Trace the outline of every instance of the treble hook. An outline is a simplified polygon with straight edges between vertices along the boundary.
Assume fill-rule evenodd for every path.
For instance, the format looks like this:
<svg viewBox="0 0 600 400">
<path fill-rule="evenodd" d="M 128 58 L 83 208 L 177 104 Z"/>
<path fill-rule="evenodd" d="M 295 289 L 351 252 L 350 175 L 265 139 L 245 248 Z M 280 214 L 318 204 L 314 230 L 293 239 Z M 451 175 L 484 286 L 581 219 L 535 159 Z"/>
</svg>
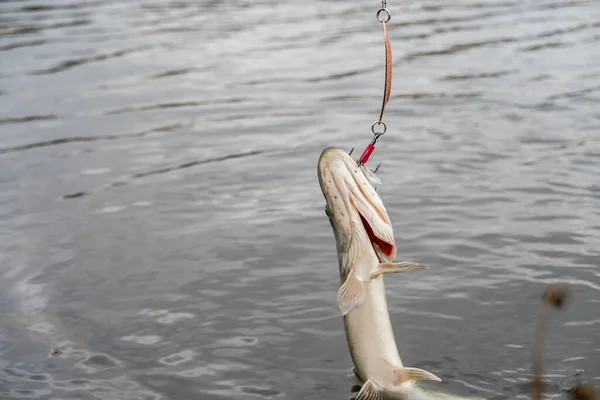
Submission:
<svg viewBox="0 0 600 400">
<path fill-rule="evenodd" d="M 354 147 L 350 150 L 349 155 L 352 155 L 353 151 L 354 151 L 355 147 Z"/>
<path fill-rule="evenodd" d="M 382 162 L 380 162 L 377 166 L 372 172 L 374 173 L 378 173 L 377 172 L 382 164 Z"/>
</svg>

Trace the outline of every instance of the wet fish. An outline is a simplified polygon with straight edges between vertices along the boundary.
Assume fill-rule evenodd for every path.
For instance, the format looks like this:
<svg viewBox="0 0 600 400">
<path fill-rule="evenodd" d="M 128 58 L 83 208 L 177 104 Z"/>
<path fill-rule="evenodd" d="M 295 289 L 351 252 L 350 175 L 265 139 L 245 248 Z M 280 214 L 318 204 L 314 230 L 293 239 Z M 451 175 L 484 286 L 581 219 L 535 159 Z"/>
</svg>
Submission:
<svg viewBox="0 0 600 400">
<path fill-rule="evenodd" d="M 326 212 L 333 227 L 339 258 L 341 285 L 338 294 L 338 307 L 344 316 L 359 306 L 364 300 L 368 290 L 368 284 L 383 274 L 405 272 L 417 269 L 428 269 L 425 265 L 409 262 L 395 262 L 397 252 L 391 223 L 386 210 L 374 187 L 380 182 L 376 175 L 363 166 L 358 166 L 354 160 L 341 149 L 327 148 L 322 153 L 319 163 L 319 181 L 326 200 Z"/>
<path fill-rule="evenodd" d="M 326 148 L 321 154 L 318 164 L 319 182 L 326 201 L 326 212 L 334 232 L 338 256 L 341 286 L 338 295 L 338 305 L 343 316 L 347 340 L 356 375 L 363 383 L 356 400 L 466 400 L 467 398 L 436 392 L 416 385 L 415 380 L 441 381 L 433 374 L 421 369 L 404 367 L 400 359 L 389 316 L 382 274 L 403 272 L 429 268 L 422 264 L 410 262 L 396 262 L 397 251 L 391 223 L 383 203 L 375 190 L 375 186 L 381 183 L 377 177 L 364 166 L 359 166 L 344 150 L 337 148 Z"/>
</svg>

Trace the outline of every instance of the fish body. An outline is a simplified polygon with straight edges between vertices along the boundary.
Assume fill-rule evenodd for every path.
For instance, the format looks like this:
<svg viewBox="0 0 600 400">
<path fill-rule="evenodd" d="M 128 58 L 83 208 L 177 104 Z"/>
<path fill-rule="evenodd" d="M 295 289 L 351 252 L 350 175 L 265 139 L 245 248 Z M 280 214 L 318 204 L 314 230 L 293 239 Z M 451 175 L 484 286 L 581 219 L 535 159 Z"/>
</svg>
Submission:
<svg viewBox="0 0 600 400">
<path fill-rule="evenodd" d="M 361 304 L 366 293 L 369 281 L 376 278 L 382 274 L 404 272 L 415 269 L 426 269 L 426 266 L 413 263 L 395 263 L 396 255 L 396 248 L 393 231 L 387 212 L 373 185 L 379 182 L 376 176 L 363 166 L 358 166 L 354 160 L 341 149 L 327 148 L 322 153 L 319 163 L 319 179 L 323 193 L 327 201 L 326 210 L 334 231 L 338 253 L 341 286 L 338 295 L 338 306 L 344 316 Z"/>
<path fill-rule="evenodd" d="M 396 262 L 396 246 L 390 220 L 386 210 L 374 187 L 380 182 L 376 176 L 362 165 L 358 165 L 344 150 L 336 148 L 327 148 L 322 152 L 318 165 L 319 182 L 326 201 L 326 211 L 336 239 L 341 285 L 338 295 L 338 305 L 342 313 L 347 340 L 356 375 L 363 383 L 356 400 L 484 400 L 472 398 L 459 397 L 429 390 L 418 386 L 414 381 L 423 380 L 441 381 L 437 376 L 421 369 L 404 367 L 400 358 L 390 319 L 386 300 L 383 275 L 428 268 L 421 264 L 410 262 Z"/>
</svg>

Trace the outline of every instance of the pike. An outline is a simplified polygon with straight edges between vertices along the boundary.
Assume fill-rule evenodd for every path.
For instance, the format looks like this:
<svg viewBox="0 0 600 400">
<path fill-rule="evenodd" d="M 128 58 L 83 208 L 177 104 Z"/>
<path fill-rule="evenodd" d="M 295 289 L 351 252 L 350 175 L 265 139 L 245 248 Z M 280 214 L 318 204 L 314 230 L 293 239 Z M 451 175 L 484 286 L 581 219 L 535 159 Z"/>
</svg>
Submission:
<svg viewBox="0 0 600 400">
<path fill-rule="evenodd" d="M 323 150 L 318 163 L 318 174 L 320 186 L 326 201 L 326 211 L 335 236 L 339 263 L 340 287 L 337 298 L 338 306 L 343 316 L 345 330 L 351 357 L 355 367 L 354 372 L 363 384 L 355 400 L 484 400 L 479 398 L 458 397 L 434 391 L 419 386 L 414 382 L 419 380 L 442 381 L 436 375 L 421 369 L 404 367 L 400 358 L 388 312 L 383 279 L 384 274 L 399 273 L 429 268 L 425 265 L 411 262 L 396 262 L 397 251 L 391 223 L 383 203 L 375 190 L 375 186 L 381 183 L 377 176 L 363 165 L 359 165 L 342 149 L 330 147 Z"/>
</svg>

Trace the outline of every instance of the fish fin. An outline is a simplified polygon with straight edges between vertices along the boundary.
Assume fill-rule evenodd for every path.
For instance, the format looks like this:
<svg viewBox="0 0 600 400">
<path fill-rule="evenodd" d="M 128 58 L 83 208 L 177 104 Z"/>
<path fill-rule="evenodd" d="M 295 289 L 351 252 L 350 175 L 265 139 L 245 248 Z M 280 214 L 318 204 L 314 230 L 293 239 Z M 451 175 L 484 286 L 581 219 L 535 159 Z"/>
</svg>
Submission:
<svg viewBox="0 0 600 400">
<path fill-rule="evenodd" d="M 403 367 L 394 370 L 394 379 L 395 377 L 394 385 L 399 385 L 408 381 L 417 380 L 424 380 L 441 381 L 441 379 L 435 375 L 427 371 L 417 368 L 410 368 Z"/>
<path fill-rule="evenodd" d="M 347 253 L 343 254 L 343 263 L 340 270 L 341 276 L 345 277 L 349 276 L 352 271 L 352 266 L 357 260 L 359 256 L 363 251 L 363 241 L 358 239 L 357 236 L 361 234 L 360 230 L 357 229 L 357 222 L 352 220 L 351 224 L 352 226 L 351 231 L 352 239 L 348 247 Z"/>
<path fill-rule="evenodd" d="M 363 385 L 361 389 L 355 399 L 356 400 L 386 400 L 383 389 L 372 380 L 368 379 Z"/>
<path fill-rule="evenodd" d="M 365 250 L 365 244 L 368 243 L 368 236 L 362 225 L 361 218 L 357 213 L 351 213 L 350 230 L 350 234 L 351 238 L 348 244 L 346 252 L 337 250 L 342 254 L 340 268 L 340 275 L 343 282 L 348 275 L 352 272 L 353 266 L 361 255 Z"/>
<path fill-rule="evenodd" d="M 366 292 L 366 282 L 362 280 L 357 276 L 355 271 L 350 272 L 345 281 L 338 291 L 337 302 L 338 300 L 338 306 L 342 314 L 345 315 L 355 309 L 363 302 Z"/>
<path fill-rule="evenodd" d="M 380 263 L 376 268 L 372 274 L 370 279 L 375 279 L 383 274 L 397 273 L 410 272 L 408 271 L 418 270 L 429 269 L 429 267 L 423 264 L 410 262 L 400 262 L 398 263 Z"/>
</svg>

